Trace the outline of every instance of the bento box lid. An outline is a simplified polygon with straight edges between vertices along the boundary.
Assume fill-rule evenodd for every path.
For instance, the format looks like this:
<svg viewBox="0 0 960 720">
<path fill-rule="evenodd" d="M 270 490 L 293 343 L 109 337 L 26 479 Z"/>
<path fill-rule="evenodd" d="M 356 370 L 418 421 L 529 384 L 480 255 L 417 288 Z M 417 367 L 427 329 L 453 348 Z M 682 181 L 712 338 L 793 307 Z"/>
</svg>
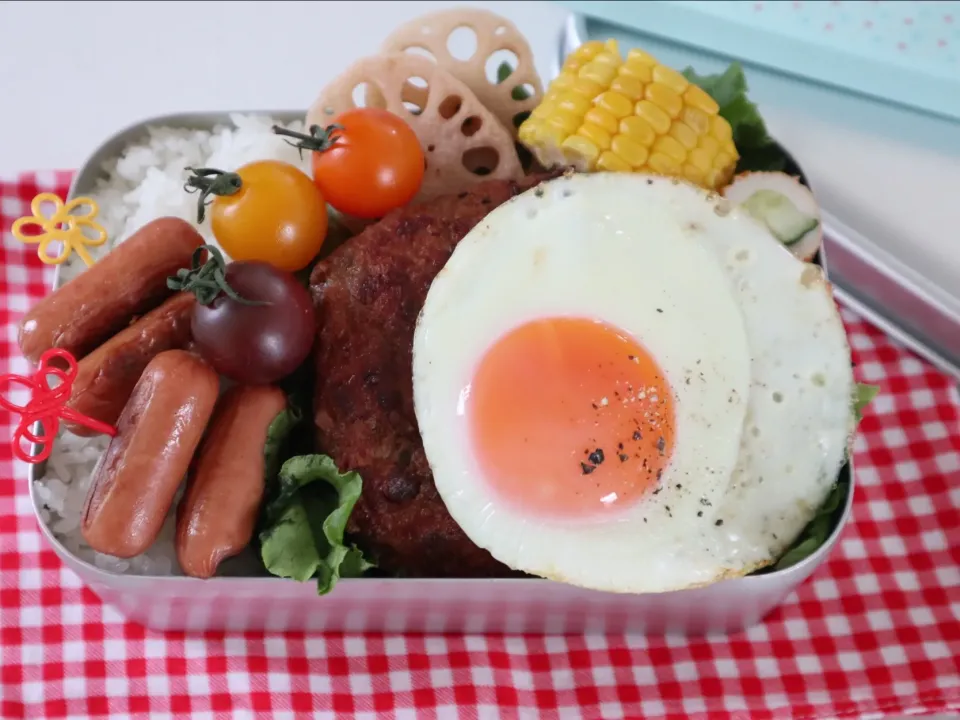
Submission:
<svg viewBox="0 0 960 720">
<path fill-rule="evenodd" d="M 960 121 L 960 2 L 810 2 L 792 1 L 716 2 L 661 0 L 643 2 L 590 1 L 559 1 L 559 5 L 649 36 L 664 38 L 689 47 L 739 58 L 745 63 L 759 65 L 831 87 L 835 93 L 858 92 L 889 103 L 905 105 Z"/>
</svg>

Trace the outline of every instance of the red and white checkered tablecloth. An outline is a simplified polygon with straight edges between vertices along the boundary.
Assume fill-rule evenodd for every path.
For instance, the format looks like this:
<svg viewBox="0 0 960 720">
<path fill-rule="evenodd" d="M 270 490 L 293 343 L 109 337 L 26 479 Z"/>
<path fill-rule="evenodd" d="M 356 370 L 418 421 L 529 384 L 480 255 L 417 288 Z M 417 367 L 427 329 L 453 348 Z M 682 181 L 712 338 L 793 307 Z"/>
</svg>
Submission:
<svg viewBox="0 0 960 720">
<path fill-rule="evenodd" d="M 857 480 L 854 517 L 832 559 L 761 625 L 730 638 L 688 639 L 643 637 L 403 636 L 285 633 L 154 633 L 125 622 L 66 570 L 39 534 L 27 494 L 25 466 L 13 464 L 8 443 L 0 447 L 0 718 L 174 717 L 477 718 L 812 718 L 960 711 L 960 399 L 953 382 L 849 313 L 845 315 L 860 379 L 883 387 L 866 414 L 856 446 Z M 66 193 L 70 173 L 47 173 L 0 180 L 0 226 L 3 230 L 0 285 L 0 373 L 29 371 L 16 346 L 16 324 L 24 310 L 46 293 L 53 273 L 9 235 L 9 227 L 39 190 Z M 3 416 L 0 433 L 10 438 L 14 420 Z"/>
</svg>

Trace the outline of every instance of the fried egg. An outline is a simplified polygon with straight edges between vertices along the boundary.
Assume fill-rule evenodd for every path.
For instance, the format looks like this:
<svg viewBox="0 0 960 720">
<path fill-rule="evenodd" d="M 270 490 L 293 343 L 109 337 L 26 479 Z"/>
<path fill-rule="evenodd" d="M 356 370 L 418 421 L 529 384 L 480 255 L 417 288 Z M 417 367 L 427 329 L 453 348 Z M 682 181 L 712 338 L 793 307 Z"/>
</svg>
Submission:
<svg viewBox="0 0 960 720">
<path fill-rule="evenodd" d="M 494 210 L 462 240 L 430 288 L 416 328 L 413 346 L 413 387 L 417 421 L 438 492 L 467 537 L 511 568 L 585 587 L 616 592 L 659 592 L 706 584 L 770 564 L 799 533 L 825 499 L 842 464 L 852 423 L 850 404 L 853 388 L 849 351 L 837 309 L 819 270 L 794 258 L 763 226 L 722 199 L 679 181 L 637 174 L 600 173 L 564 177 L 546 182 Z"/>
</svg>

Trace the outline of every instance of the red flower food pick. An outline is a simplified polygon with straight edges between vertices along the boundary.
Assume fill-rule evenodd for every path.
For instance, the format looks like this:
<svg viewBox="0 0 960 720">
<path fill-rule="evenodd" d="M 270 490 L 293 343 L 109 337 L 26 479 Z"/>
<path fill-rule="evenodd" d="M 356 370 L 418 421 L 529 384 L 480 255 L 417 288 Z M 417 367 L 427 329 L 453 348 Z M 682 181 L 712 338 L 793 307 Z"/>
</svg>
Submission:
<svg viewBox="0 0 960 720">
<path fill-rule="evenodd" d="M 32 396 L 25 406 L 16 405 L 0 392 L 0 407 L 22 417 L 13 437 L 13 452 L 18 459 L 33 464 L 45 461 L 51 453 L 54 439 L 58 432 L 61 419 L 88 427 L 111 436 L 116 436 L 116 427 L 83 415 L 65 406 L 70 397 L 72 385 L 77 373 L 77 361 L 67 350 L 55 348 L 47 351 L 41 356 L 37 370 L 30 378 L 14 374 L 0 375 L 0 384 L 18 384 L 31 390 Z M 23 446 L 24 439 L 28 443 L 41 445 L 41 450 L 35 455 L 31 455 Z M 39 421 L 42 428 L 39 435 L 33 433 L 30 426 Z M 66 362 L 66 369 L 52 365 L 54 359 Z M 50 376 L 60 379 L 58 387 L 50 387 Z"/>
</svg>

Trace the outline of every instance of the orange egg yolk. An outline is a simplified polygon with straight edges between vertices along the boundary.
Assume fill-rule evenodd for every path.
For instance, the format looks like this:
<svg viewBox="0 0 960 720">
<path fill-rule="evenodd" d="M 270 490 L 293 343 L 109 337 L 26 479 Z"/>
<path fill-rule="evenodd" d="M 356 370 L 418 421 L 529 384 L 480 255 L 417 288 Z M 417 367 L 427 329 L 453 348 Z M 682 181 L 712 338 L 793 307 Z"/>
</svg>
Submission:
<svg viewBox="0 0 960 720">
<path fill-rule="evenodd" d="M 487 481 L 504 500 L 527 511 L 556 516 L 586 516 L 612 508 L 622 509 L 640 499 L 647 490 L 655 487 L 672 454 L 675 420 L 673 395 L 663 371 L 643 347 L 625 333 L 607 324 L 583 318 L 556 317 L 527 322 L 504 335 L 486 352 L 473 376 L 465 409 L 473 448 Z"/>
</svg>

